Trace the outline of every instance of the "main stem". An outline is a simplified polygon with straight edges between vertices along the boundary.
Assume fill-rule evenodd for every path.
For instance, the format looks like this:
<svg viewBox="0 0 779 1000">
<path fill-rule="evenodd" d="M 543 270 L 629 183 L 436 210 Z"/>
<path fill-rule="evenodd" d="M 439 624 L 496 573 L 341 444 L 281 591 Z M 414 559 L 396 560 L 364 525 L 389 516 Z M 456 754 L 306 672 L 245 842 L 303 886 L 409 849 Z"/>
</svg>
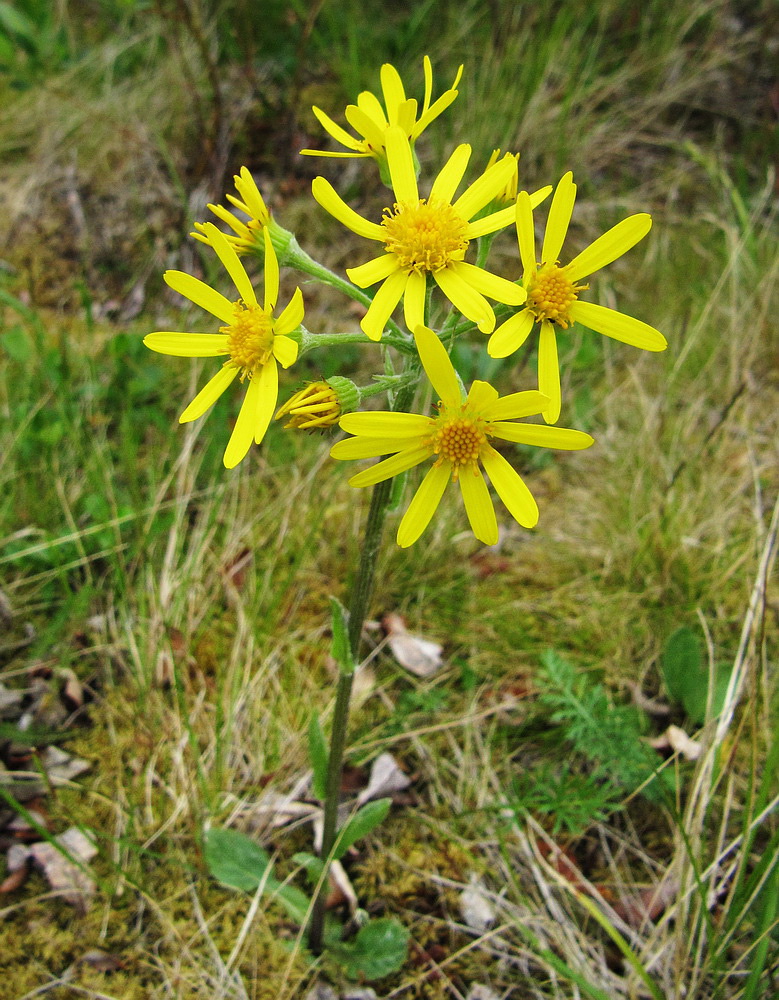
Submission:
<svg viewBox="0 0 779 1000">
<path fill-rule="evenodd" d="M 330 740 L 321 851 L 320 856 L 325 863 L 313 909 L 309 932 L 309 946 L 314 953 L 322 951 L 325 907 L 329 881 L 329 864 L 337 833 L 338 809 L 343 761 L 354 672 L 341 669 L 339 673 Z M 383 528 L 392 487 L 392 478 L 377 484 L 374 488 L 364 533 L 360 561 L 350 598 L 348 637 L 353 662 L 357 662 L 363 625 L 367 614 L 374 587 L 375 571 L 381 543 Z M 416 380 L 412 379 L 398 391 L 393 411 L 405 411 L 412 401 L 416 387 Z M 420 369 L 416 359 L 406 367 Z"/>
</svg>

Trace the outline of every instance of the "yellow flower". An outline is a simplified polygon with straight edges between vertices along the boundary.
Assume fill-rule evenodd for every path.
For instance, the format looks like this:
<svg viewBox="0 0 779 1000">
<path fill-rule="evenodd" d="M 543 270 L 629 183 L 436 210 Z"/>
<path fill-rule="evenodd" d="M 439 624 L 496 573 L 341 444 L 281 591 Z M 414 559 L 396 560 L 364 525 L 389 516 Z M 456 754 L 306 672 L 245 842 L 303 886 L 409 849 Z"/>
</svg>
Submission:
<svg viewBox="0 0 779 1000">
<path fill-rule="evenodd" d="M 512 172 L 503 190 L 499 191 L 494 200 L 496 208 L 501 207 L 509 206 L 513 209 L 516 203 L 518 184 L 518 169 L 519 153 L 514 154 L 506 152 L 502 159 L 512 161 Z M 495 149 L 491 155 L 488 164 L 488 168 L 500 161 L 500 149 Z"/>
<path fill-rule="evenodd" d="M 360 138 L 352 136 L 315 105 L 312 110 L 320 123 L 332 138 L 347 148 L 348 152 L 333 152 L 305 149 L 300 152 L 307 155 L 341 157 L 372 157 L 381 164 L 386 162 L 385 138 L 387 129 L 395 124 L 401 128 L 412 145 L 427 126 L 445 110 L 458 96 L 457 87 L 464 68 L 460 66 L 451 88 L 444 92 L 431 106 L 432 88 L 432 68 L 429 56 L 424 56 L 425 93 L 421 112 L 417 118 L 418 100 L 407 98 L 402 81 L 395 67 L 385 63 L 381 70 L 381 83 L 385 107 L 372 92 L 365 91 L 359 95 L 357 105 L 348 105 L 344 116 Z"/>
<path fill-rule="evenodd" d="M 512 516 L 524 527 L 533 527 L 538 521 L 538 508 L 526 484 L 503 456 L 490 444 L 491 438 L 571 451 L 589 447 L 594 439 L 578 430 L 512 422 L 517 418 L 539 413 L 549 400 L 538 391 L 519 392 L 501 398 L 493 387 L 482 381 L 475 381 L 463 402 L 459 380 L 446 351 L 433 331 L 421 326 L 414 333 L 423 367 L 440 398 L 437 417 L 398 412 L 364 412 L 348 414 L 341 419 L 340 427 L 357 436 L 337 443 L 331 450 L 331 457 L 344 460 L 391 456 L 348 480 L 355 487 L 369 486 L 395 476 L 435 455 L 435 461 L 422 481 L 398 528 L 397 543 L 403 548 L 415 543 L 429 523 L 450 479 L 459 483 L 469 522 L 476 537 L 487 545 L 495 544 L 499 536 L 494 507 L 479 464 L 489 473 L 490 481 Z"/>
<path fill-rule="evenodd" d="M 499 359 L 514 353 L 525 341 L 536 323 L 540 323 L 538 366 L 539 388 L 552 402 L 542 413 L 548 423 L 555 423 L 560 414 L 561 397 L 555 326 L 566 329 L 574 322 L 619 341 L 649 351 L 663 351 L 668 343 L 661 333 L 647 324 L 610 308 L 579 300 L 580 293 L 588 288 L 579 281 L 622 256 L 645 236 L 651 228 L 651 217 L 644 213 L 633 215 L 614 226 L 566 265 L 560 265 L 558 258 L 568 230 L 577 188 L 569 171 L 558 184 L 551 204 L 539 264 L 536 260 L 532 197 L 521 191 L 516 202 L 516 223 L 520 255 L 523 267 L 523 284 L 527 292 L 526 307 L 503 323 L 492 335 L 488 343 L 488 354 Z"/>
<path fill-rule="evenodd" d="M 396 203 L 392 208 L 385 208 L 381 224 L 368 221 L 345 204 L 325 178 L 316 177 L 311 190 L 319 204 L 357 234 L 384 244 L 384 254 L 346 272 L 353 283 L 362 288 L 383 281 L 360 325 L 369 338 L 379 341 L 387 321 L 402 297 L 406 324 L 411 331 L 423 324 L 427 281 L 430 275 L 453 305 L 484 332 L 489 334 L 495 327 L 495 315 L 485 296 L 516 306 L 527 300 L 524 288 L 463 260 L 471 239 L 495 232 L 512 221 L 513 208 L 505 209 L 475 221 L 470 220 L 505 187 L 516 165 L 513 158 L 504 159 L 487 169 L 458 199 L 452 200 L 465 172 L 472 149 L 467 143 L 457 147 L 435 180 L 427 198 L 420 198 L 408 138 L 399 126 L 391 126 L 386 133 L 386 149 Z M 532 204 L 539 204 L 549 191 L 541 189 L 532 196 Z"/>
<path fill-rule="evenodd" d="M 302 322 L 304 311 L 301 291 L 297 289 L 288 305 L 278 317 L 274 317 L 279 288 L 279 268 L 269 233 L 265 230 L 265 289 L 263 306 L 259 304 L 252 285 L 240 260 L 224 236 L 214 225 L 205 223 L 204 232 L 236 286 L 240 298 L 234 302 L 195 277 L 176 270 L 167 271 L 163 277 L 169 286 L 225 323 L 215 335 L 184 332 L 155 332 L 144 337 L 144 344 L 157 353 L 185 357 L 207 357 L 228 356 L 221 369 L 201 390 L 180 416 L 180 422 L 189 422 L 203 415 L 238 375 L 242 381 L 248 380 L 247 391 L 224 455 L 224 465 L 231 469 L 245 457 L 253 440 L 259 444 L 264 436 L 277 402 L 278 386 L 277 362 L 287 369 L 296 360 L 299 345 L 289 336 Z"/>
<path fill-rule="evenodd" d="M 238 176 L 234 175 L 235 186 L 240 198 L 227 193 L 226 197 L 230 203 L 250 218 L 246 222 L 222 206 L 211 204 L 207 206 L 212 213 L 232 229 L 233 233 L 223 235 L 237 253 L 241 254 L 258 249 L 262 251 L 264 244 L 263 230 L 271 223 L 271 216 L 249 170 L 243 165 Z M 195 231 L 189 235 L 208 245 L 213 246 L 206 223 L 195 222 Z"/>
<path fill-rule="evenodd" d="M 350 380 L 337 375 L 325 380 L 308 383 L 278 409 L 275 418 L 290 417 L 283 427 L 306 430 L 320 429 L 336 425 L 343 414 L 354 409 L 360 401 L 360 392 L 358 387 Z"/>
</svg>

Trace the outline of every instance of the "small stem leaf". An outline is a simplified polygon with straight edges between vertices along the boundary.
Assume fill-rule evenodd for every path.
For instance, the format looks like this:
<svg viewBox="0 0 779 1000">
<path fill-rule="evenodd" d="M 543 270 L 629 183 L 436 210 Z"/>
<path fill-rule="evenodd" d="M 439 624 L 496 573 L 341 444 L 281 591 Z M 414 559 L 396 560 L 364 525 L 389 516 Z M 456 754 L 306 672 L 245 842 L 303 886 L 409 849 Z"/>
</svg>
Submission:
<svg viewBox="0 0 779 1000">
<path fill-rule="evenodd" d="M 266 851 L 250 838 L 236 830 L 216 828 L 212 828 L 205 834 L 205 861 L 211 875 L 224 885 L 247 891 L 254 891 L 264 879 L 270 864 L 270 858 Z"/>
<path fill-rule="evenodd" d="M 363 838 L 384 820 L 388 814 L 391 803 L 391 798 L 384 798 L 369 803 L 362 807 L 344 826 L 340 832 L 333 851 L 333 859 L 341 859 L 351 846 L 357 841 Z"/>
<path fill-rule="evenodd" d="M 319 858 L 307 852 L 298 852 L 293 855 L 292 860 L 306 870 L 308 879 L 312 884 L 316 885 L 322 877 L 324 869 L 324 862 Z"/>
<path fill-rule="evenodd" d="M 341 673 L 350 674 L 354 672 L 356 665 L 351 649 L 349 639 L 349 617 L 347 611 L 337 598 L 331 596 L 332 640 L 332 656 L 338 665 Z"/>
<path fill-rule="evenodd" d="M 330 945 L 329 953 L 343 966 L 348 977 L 353 979 L 378 980 L 401 969 L 406 960 L 409 935 L 408 930 L 394 918 L 383 918 L 371 921 L 361 928 L 354 940 L 346 943 Z"/>
<path fill-rule="evenodd" d="M 310 762 L 313 770 L 313 790 L 316 797 L 321 801 L 325 800 L 329 756 L 326 742 L 318 716 L 314 714 L 310 720 L 308 732 Z"/>
</svg>

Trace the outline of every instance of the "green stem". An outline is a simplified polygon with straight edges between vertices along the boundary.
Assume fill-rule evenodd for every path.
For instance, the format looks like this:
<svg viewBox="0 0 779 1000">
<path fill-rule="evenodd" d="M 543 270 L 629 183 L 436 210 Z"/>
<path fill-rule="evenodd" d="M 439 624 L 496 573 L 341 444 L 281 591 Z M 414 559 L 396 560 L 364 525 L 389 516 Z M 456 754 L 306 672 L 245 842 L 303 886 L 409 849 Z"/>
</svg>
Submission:
<svg viewBox="0 0 779 1000">
<path fill-rule="evenodd" d="M 325 863 L 313 907 L 309 935 L 309 946 L 316 954 L 322 950 L 325 912 L 330 858 L 336 840 L 339 796 L 350 703 L 354 672 L 341 670 L 339 674 L 330 738 L 322 839 L 320 856 Z M 353 661 L 358 662 L 361 636 L 374 588 L 375 573 L 392 484 L 391 478 L 375 485 L 364 531 L 360 560 L 350 599 L 348 636 Z M 410 380 L 398 390 L 393 411 L 406 411 L 413 399 L 418 379 L 410 376 L 418 375 L 421 367 L 418 360 L 410 359 L 405 372 Z"/>
</svg>

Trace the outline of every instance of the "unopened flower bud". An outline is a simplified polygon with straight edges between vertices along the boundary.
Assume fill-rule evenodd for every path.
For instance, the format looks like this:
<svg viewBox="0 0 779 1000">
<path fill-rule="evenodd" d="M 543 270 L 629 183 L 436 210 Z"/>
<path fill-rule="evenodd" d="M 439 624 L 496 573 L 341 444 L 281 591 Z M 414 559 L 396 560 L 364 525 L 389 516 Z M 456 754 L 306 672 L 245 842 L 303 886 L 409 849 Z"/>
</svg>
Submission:
<svg viewBox="0 0 779 1000">
<path fill-rule="evenodd" d="M 293 395 L 276 413 L 275 418 L 288 417 L 285 428 L 312 430 L 336 425 L 342 415 L 355 409 L 359 404 L 361 396 L 359 388 L 350 380 L 340 376 L 332 376 L 330 379 L 309 383 Z"/>
</svg>

